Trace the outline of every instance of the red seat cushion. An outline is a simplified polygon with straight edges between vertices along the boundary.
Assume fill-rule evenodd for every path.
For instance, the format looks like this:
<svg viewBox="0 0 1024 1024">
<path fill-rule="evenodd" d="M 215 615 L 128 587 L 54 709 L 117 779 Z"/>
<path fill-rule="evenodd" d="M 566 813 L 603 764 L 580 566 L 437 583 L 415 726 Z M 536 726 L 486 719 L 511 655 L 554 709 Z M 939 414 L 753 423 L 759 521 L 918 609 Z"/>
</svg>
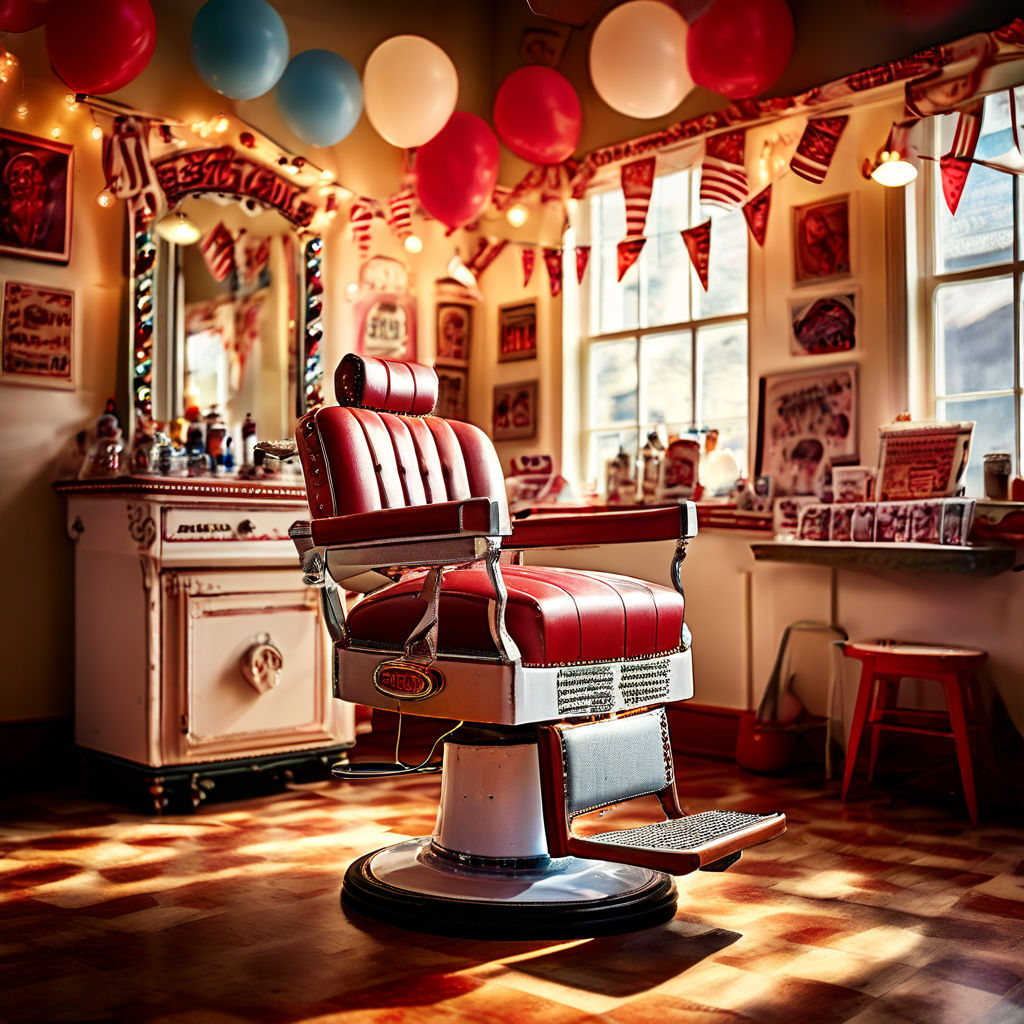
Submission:
<svg viewBox="0 0 1024 1024">
<path fill-rule="evenodd" d="M 509 597 L 505 625 L 520 649 L 523 664 L 535 666 L 595 661 L 610 661 L 667 653 L 678 648 L 683 617 L 683 598 L 672 589 L 623 576 L 594 572 L 526 566 L 501 566 Z M 451 570 L 444 575 L 437 646 L 441 652 L 494 654 L 486 610 L 493 593 L 486 572 L 482 569 Z M 424 603 L 418 597 L 424 573 L 415 573 L 393 586 L 369 596 L 351 610 L 348 628 L 353 644 L 401 647 L 423 613 Z"/>
</svg>

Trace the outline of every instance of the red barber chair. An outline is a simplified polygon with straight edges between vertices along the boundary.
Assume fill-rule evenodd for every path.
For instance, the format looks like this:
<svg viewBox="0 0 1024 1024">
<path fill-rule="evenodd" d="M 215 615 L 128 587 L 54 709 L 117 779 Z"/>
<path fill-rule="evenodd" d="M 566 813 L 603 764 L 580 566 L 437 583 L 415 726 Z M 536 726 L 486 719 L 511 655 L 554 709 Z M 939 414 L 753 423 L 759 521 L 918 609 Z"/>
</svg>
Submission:
<svg viewBox="0 0 1024 1024">
<path fill-rule="evenodd" d="M 690 634 L 684 622 L 680 568 L 687 542 L 696 534 L 695 507 L 689 502 L 669 508 L 510 520 L 501 470 L 491 441 L 474 425 L 433 417 L 438 378 L 427 366 L 346 355 L 335 374 L 338 406 L 322 407 L 301 419 L 296 434 L 312 519 L 291 527 L 308 585 L 318 586 L 333 641 L 336 697 L 372 707 L 460 722 L 444 739 L 441 797 L 435 832 L 364 855 L 347 869 L 342 902 L 357 913 L 419 931 L 492 938 L 576 937 L 634 930 L 668 921 L 676 912 L 675 874 L 728 867 L 743 849 L 784 833 L 785 816 L 714 810 L 687 815 L 678 804 L 665 703 L 692 697 Z M 524 565 L 524 549 L 674 539 L 673 589 L 618 575 Z M 573 826 L 578 816 L 648 794 L 658 797 L 666 818 L 641 827 L 582 835 Z M 365 594 L 346 615 L 338 588 Z M 358 765 L 338 765 L 337 775 L 351 778 Z"/>
</svg>

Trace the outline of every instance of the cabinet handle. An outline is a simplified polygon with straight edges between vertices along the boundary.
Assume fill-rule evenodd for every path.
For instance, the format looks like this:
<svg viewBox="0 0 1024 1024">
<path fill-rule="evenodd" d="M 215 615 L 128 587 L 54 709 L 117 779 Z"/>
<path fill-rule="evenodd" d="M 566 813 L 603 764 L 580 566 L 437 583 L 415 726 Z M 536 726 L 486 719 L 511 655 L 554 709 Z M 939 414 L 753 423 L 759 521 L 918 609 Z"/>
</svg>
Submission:
<svg viewBox="0 0 1024 1024">
<path fill-rule="evenodd" d="M 280 675 L 283 668 L 283 653 L 271 640 L 268 634 L 263 634 L 242 655 L 240 661 L 240 670 L 243 677 L 260 696 L 274 689 L 280 684 Z"/>
</svg>

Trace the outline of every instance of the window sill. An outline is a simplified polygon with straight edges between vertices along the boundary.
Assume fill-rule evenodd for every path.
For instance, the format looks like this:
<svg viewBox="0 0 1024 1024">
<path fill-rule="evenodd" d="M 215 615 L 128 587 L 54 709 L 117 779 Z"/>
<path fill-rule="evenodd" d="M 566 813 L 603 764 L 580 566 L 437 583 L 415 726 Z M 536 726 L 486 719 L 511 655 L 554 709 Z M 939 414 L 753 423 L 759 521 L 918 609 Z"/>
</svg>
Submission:
<svg viewBox="0 0 1024 1024">
<path fill-rule="evenodd" d="M 754 560 L 816 565 L 834 568 L 911 570 L 929 572 L 974 574 L 980 576 L 993 576 L 1015 567 L 1016 555 L 1014 547 L 991 545 L 968 545 L 962 546 L 907 543 L 861 543 L 783 541 L 751 543 Z"/>
</svg>

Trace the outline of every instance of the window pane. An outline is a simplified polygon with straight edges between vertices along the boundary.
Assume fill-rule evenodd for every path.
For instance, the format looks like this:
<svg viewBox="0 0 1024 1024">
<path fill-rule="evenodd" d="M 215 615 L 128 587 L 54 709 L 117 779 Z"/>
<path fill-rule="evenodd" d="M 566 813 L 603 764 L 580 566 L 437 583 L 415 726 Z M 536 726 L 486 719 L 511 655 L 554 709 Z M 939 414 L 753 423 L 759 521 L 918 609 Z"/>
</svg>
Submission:
<svg viewBox="0 0 1024 1024">
<path fill-rule="evenodd" d="M 590 345 L 589 362 L 589 418 L 591 425 L 607 426 L 618 424 L 636 425 L 637 417 L 637 385 L 636 342 L 633 338 L 608 342 L 597 342 Z"/>
<path fill-rule="evenodd" d="M 933 165 L 935 197 L 937 273 L 943 273 L 989 265 L 1011 259 L 1013 242 L 1013 175 L 976 165 L 971 166 L 955 217 L 950 214 L 942 194 L 940 169 L 937 163 Z M 996 159 L 1011 147 L 1008 93 L 1003 92 L 986 97 L 982 132 L 976 150 L 978 159 Z M 949 152 L 953 142 L 959 115 L 950 113 L 939 118 L 939 155 Z"/>
<path fill-rule="evenodd" d="M 625 237 L 626 227 L 624 195 L 620 189 L 613 190 L 595 195 L 592 199 L 592 242 L 596 244 L 602 242 L 616 243 Z"/>
<path fill-rule="evenodd" d="M 748 229 L 740 208 L 702 207 L 702 211 L 710 213 L 712 219 L 708 291 L 704 291 L 694 271 L 692 277 L 692 289 L 694 293 L 694 317 L 700 318 L 746 312 L 747 308 L 747 247 Z M 687 264 L 690 258 L 681 244 Z"/>
<path fill-rule="evenodd" d="M 689 224 L 689 207 L 688 196 L 691 177 L 689 171 L 683 171 L 655 178 L 645 233 L 649 236 L 661 234 L 668 235 L 679 232 Z"/>
<path fill-rule="evenodd" d="M 617 262 L 615 245 L 594 246 L 591 252 L 591 261 L 584 284 L 590 281 L 590 315 L 591 333 L 596 334 L 614 333 L 638 327 L 639 291 L 638 276 L 635 270 L 631 271 L 621 284 L 617 280 Z M 576 272 L 573 267 L 569 272 Z"/>
<path fill-rule="evenodd" d="M 675 232 L 649 237 L 640 258 L 646 277 L 644 312 L 644 326 L 655 326 L 680 323 L 689 319 L 689 258 L 679 233 Z"/>
<path fill-rule="evenodd" d="M 748 444 L 746 424 L 748 385 L 747 328 L 746 320 L 701 328 L 697 334 L 700 381 L 700 391 L 698 417 L 701 426 L 720 430 L 719 447 L 731 449 L 741 466 L 745 465 Z M 730 439 L 728 444 L 725 437 L 726 428 Z"/>
<path fill-rule="evenodd" d="M 937 395 L 950 395 L 980 391 L 1012 389 L 1014 385 L 1013 285 L 1010 276 L 942 285 L 935 291 L 935 390 Z"/>
<path fill-rule="evenodd" d="M 975 421 L 975 425 L 965 480 L 966 495 L 978 497 L 983 496 L 983 456 L 990 452 L 1010 452 L 1012 458 L 1015 451 L 1015 416 L 1013 395 L 967 400 L 946 400 L 937 403 L 937 413 L 940 418 L 955 421 Z"/>
<path fill-rule="evenodd" d="M 641 342 L 641 371 L 643 384 L 640 420 L 647 430 L 659 423 L 669 424 L 682 423 L 690 426 L 693 417 L 692 398 L 692 350 L 691 331 L 650 336 Z"/>
</svg>

